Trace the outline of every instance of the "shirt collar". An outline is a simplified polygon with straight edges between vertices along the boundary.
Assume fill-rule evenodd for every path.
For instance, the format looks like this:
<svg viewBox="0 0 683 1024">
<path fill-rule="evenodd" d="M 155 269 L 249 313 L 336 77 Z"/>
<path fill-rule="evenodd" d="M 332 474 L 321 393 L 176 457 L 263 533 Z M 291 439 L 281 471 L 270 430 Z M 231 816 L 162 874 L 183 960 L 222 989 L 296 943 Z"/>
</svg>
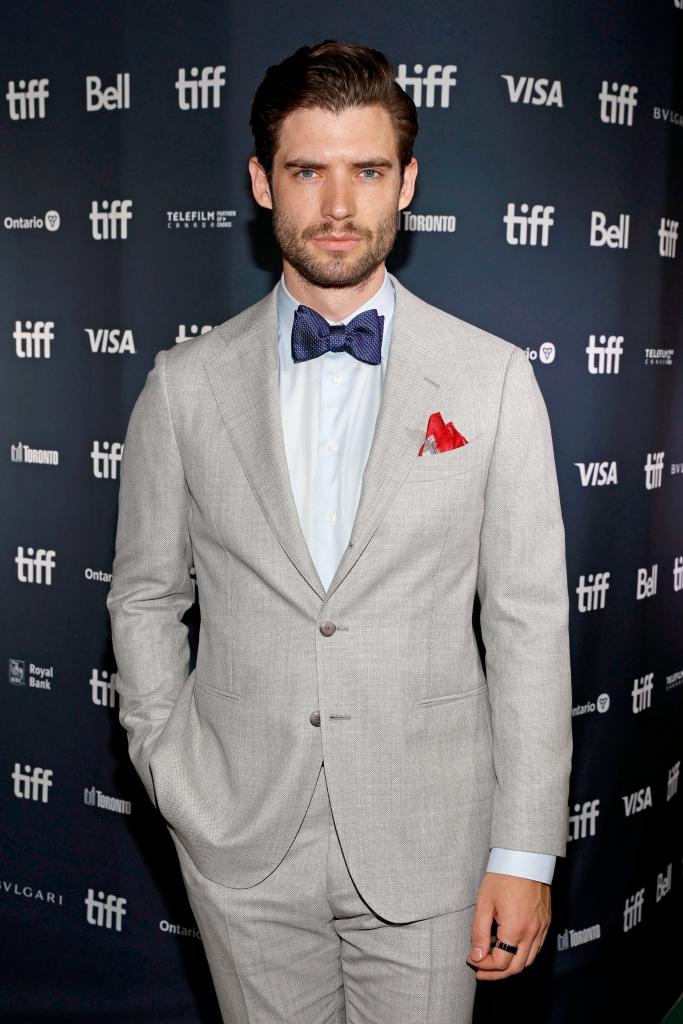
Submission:
<svg viewBox="0 0 683 1024">
<path fill-rule="evenodd" d="M 383 280 L 378 290 L 361 305 L 339 321 L 327 321 L 331 324 L 347 323 L 361 312 L 374 307 L 380 315 L 384 315 L 381 361 L 383 374 L 385 370 L 391 335 L 391 326 L 395 303 L 395 290 L 385 266 Z M 281 366 L 294 366 L 291 350 L 291 335 L 295 312 L 300 303 L 291 295 L 286 286 L 283 272 L 278 283 L 277 296 L 278 333 L 279 340 L 278 351 Z"/>
</svg>

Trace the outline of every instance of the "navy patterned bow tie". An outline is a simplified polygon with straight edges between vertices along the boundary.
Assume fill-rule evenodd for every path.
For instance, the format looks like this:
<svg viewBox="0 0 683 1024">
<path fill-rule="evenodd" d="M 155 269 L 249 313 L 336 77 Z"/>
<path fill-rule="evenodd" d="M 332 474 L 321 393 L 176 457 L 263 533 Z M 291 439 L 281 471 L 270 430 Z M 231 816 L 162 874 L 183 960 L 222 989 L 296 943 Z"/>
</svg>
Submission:
<svg viewBox="0 0 683 1024">
<path fill-rule="evenodd" d="M 329 351 L 336 352 L 346 351 L 362 362 L 373 364 L 380 364 L 384 316 L 378 314 L 376 309 L 365 310 L 353 318 L 346 324 L 330 325 L 326 319 L 312 308 L 300 304 L 295 312 L 291 339 L 293 360 L 297 362 L 317 357 Z"/>
</svg>

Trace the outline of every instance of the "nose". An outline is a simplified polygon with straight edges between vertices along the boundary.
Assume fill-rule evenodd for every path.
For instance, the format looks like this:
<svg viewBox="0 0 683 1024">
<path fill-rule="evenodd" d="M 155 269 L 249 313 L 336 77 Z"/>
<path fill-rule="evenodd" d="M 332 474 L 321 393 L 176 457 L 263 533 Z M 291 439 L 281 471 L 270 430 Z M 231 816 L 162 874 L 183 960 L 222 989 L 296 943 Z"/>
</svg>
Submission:
<svg viewBox="0 0 683 1024">
<path fill-rule="evenodd" d="M 352 184 L 346 177 L 330 175 L 325 183 L 322 198 L 321 216 L 330 217 L 336 220 L 342 220 L 355 216 L 355 203 Z"/>
</svg>

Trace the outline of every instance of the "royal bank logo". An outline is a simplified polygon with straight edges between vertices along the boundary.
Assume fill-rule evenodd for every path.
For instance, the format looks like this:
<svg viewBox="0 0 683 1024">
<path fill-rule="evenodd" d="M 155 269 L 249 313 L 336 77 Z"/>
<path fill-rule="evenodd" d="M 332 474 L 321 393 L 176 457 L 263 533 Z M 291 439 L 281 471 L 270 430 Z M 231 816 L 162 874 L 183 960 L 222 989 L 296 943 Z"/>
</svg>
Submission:
<svg viewBox="0 0 683 1024">
<path fill-rule="evenodd" d="M 56 551 L 52 549 L 46 549 L 29 547 L 25 548 L 20 545 L 17 549 L 15 560 L 17 567 L 17 578 L 20 583 L 43 585 L 52 585 L 52 571 L 55 567 L 56 561 Z"/>
<path fill-rule="evenodd" d="M 25 661 L 21 659 L 9 658 L 9 681 L 11 685 L 31 688 L 46 691 L 51 690 L 54 679 L 54 666 L 40 666 L 30 662 L 27 673 Z"/>
<path fill-rule="evenodd" d="M 568 841 L 575 841 L 596 835 L 596 822 L 600 813 L 599 808 L 600 800 L 596 798 L 592 800 L 573 804 L 573 812 L 569 816 L 569 828 Z"/>
<path fill-rule="evenodd" d="M 508 96 L 511 103 L 541 106 L 556 106 L 560 108 L 564 107 L 561 81 L 523 76 L 516 77 L 512 75 L 502 74 L 501 76 L 505 82 L 508 90 Z"/>
<path fill-rule="evenodd" d="M 91 700 L 94 705 L 100 707 L 114 708 L 116 701 L 116 672 L 110 674 L 104 669 L 101 674 L 93 668 L 89 681 Z"/>
<path fill-rule="evenodd" d="M 84 901 L 86 908 L 86 920 L 88 924 L 110 930 L 121 932 L 123 919 L 127 912 L 126 908 L 127 900 L 123 897 L 113 894 L 106 894 L 100 890 L 96 895 L 93 889 L 89 887 Z"/>
<path fill-rule="evenodd" d="M 450 93 L 457 83 L 455 75 L 458 65 L 443 65 L 436 64 L 428 65 L 425 72 L 424 64 L 418 63 L 413 66 L 412 74 L 408 76 L 406 64 L 398 64 L 398 75 L 395 80 L 404 91 L 409 91 L 416 107 L 434 108 L 437 104 L 443 109 L 450 107 Z"/>
<path fill-rule="evenodd" d="M 236 209 L 206 209 L 202 210 L 166 210 L 167 222 L 167 228 L 176 230 L 185 229 L 201 230 L 212 229 L 230 229 L 236 216 Z"/>
<path fill-rule="evenodd" d="M 575 462 L 574 465 L 578 468 L 581 487 L 597 487 L 617 485 L 618 483 L 617 463 L 615 459 L 611 461 L 593 462 L 586 463 L 582 462 Z"/>
<path fill-rule="evenodd" d="M 49 83 L 49 78 L 33 78 L 27 80 L 23 79 L 16 81 L 12 80 L 8 81 L 8 90 L 5 97 L 8 104 L 8 112 L 11 120 L 44 119 L 46 115 L 46 101 L 50 94 L 48 89 Z"/>
<path fill-rule="evenodd" d="M 101 328 L 97 329 L 85 328 L 84 330 L 88 339 L 91 353 L 96 354 L 136 354 L 133 331 L 129 329 L 117 329 Z"/>
<path fill-rule="evenodd" d="M 599 113 L 600 119 L 603 123 L 629 126 L 633 125 L 634 110 L 638 103 L 637 99 L 638 87 L 626 83 L 608 82 L 603 80 L 599 95 Z"/>
<path fill-rule="evenodd" d="M 16 444 L 10 443 L 10 460 L 15 463 L 58 466 L 59 462 L 59 450 L 39 449 L 18 441 Z"/>
<path fill-rule="evenodd" d="M 665 451 L 647 452 L 645 463 L 643 465 L 645 489 L 650 490 L 662 487 Z"/>
<path fill-rule="evenodd" d="M 416 214 L 407 210 L 399 211 L 399 228 L 404 231 L 413 232 L 446 233 L 454 233 L 456 229 L 456 215 L 436 214 Z"/>
<path fill-rule="evenodd" d="M 516 212 L 516 204 L 509 202 L 507 206 L 507 212 L 502 218 L 506 226 L 505 240 L 509 245 L 532 246 L 547 246 L 549 242 L 549 234 L 550 228 L 554 223 L 553 215 L 556 207 L 548 205 L 536 204 L 530 207 L 527 203 L 520 204 L 519 213 Z"/>
<path fill-rule="evenodd" d="M 177 91 L 178 105 L 181 110 L 191 110 L 215 108 L 221 107 L 221 92 L 226 83 L 225 75 L 226 65 L 191 67 L 189 71 L 185 68 L 179 68 L 175 83 L 175 87 Z"/>
<path fill-rule="evenodd" d="M 654 673 L 650 672 L 640 677 L 634 678 L 631 693 L 632 702 L 631 709 L 633 714 L 639 714 L 652 708 L 652 694 L 654 686 Z"/>
<path fill-rule="evenodd" d="M 115 77 L 115 84 L 105 87 L 101 78 L 96 75 L 89 75 L 85 77 L 86 99 L 86 112 L 107 111 L 130 108 L 130 73 L 125 73 L 118 73 Z"/>
<path fill-rule="evenodd" d="M 18 358 L 51 358 L 51 343 L 54 339 L 55 322 L 51 321 L 21 321 L 17 320 L 14 325 L 13 336 L 15 347 L 15 353 Z"/>
<path fill-rule="evenodd" d="M 677 242 L 679 229 L 679 222 L 670 218 L 661 217 L 660 222 L 660 226 L 658 231 L 659 245 L 659 255 L 663 257 L 672 259 L 676 257 Z"/>
<path fill-rule="evenodd" d="M 577 607 L 579 612 L 584 613 L 606 608 L 606 596 L 610 586 L 609 580 L 611 573 L 608 571 L 592 573 L 587 575 L 580 575 L 578 584 L 575 591 L 578 597 Z"/>
<path fill-rule="evenodd" d="M 209 332 L 213 329 L 213 325 L 207 324 L 202 325 L 192 324 L 180 324 L 175 339 L 176 344 L 181 344 L 190 339 L 200 336 Z"/>
<path fill-rule="evenodd" d="M 53 770 L 37 766 L 25 765 L 15 762 L 11 776 L 14 783 L 13 794 L 16 798 L 46 803 L 48 802 L 49 791 L 53 784 L 52 780 Z"/>
<path fill-rule="evenodd" d="M 124 445 L 120 442 L 98 441 L 94 440 L 90 454 L 93 476 L 97 479 L 117 480 L 119 476 L 118 468 L 122 460 Z"/>
<path fill-rule="evenodd" d="M 623 352 L 624 336 L 618 335 L 590 334 L 589 342 L 585 349 L 587 356 L 587 369 L 590 374 L 618 374 L 620 369 L 620 362 Z"/>
<path fill-rule="evenodd" d="M 642 920 L 643 907 L 644 903 L 645 888 L 643 887 L 630 896 L 625 900 L 623 912 L 623 931 L 627 932 L 639 924 Z"/>
<path fill-rule="evenodd" d="M 97 240 L 124 240 L 128 238 L 128 224 L 132 219 L 131 208 L 134 202 L 129 199 L 115 199 L 110 201 L 105 199 L 99 204 L 95 199 L 91 203 L 91 211 L 88 216 L 91 223 L 92 239 Z"/>
<path fill-rule="evenodd" d="M 607 225 L 607 215 L 601 211 L 591 211 L 590 233 L 589 244 L 593 247 L 600 247 L 605 246 L 612 248 L 629 249 L 630 214 L 620 214 L 618 222 L 611 225 Z"/>
</svg>

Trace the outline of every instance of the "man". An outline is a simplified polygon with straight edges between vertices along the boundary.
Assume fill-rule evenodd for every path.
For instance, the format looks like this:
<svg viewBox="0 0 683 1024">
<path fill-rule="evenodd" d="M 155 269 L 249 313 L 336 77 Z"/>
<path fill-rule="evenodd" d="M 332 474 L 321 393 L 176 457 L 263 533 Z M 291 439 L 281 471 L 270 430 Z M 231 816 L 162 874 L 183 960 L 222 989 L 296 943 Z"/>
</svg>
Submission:
<svg viewBox="0 0 683 1024">
<path fill-rule="evenodd" d="M 381 52 L 327 40 L 269 68 L 251 108 L 256 152 L 249 162 L 253 196 L 271 215 L 284 266 L 280 281 L 264 299 L 202 336 L 158 354 L 133 410 L 125 440 L 110 608 L 122 723 L 128 732 L 130 757 L 170 830 L 226 1022 L 321 1024 L 325 1021 L 450 1024 L 470 1021 L 477 980 L 505 979 L 533 963 L 548 930 L 553 862 L 566 851 L 571 730 L 568 600 L 563 528 L 548 414 L 532 369 L 522 349 L 421 301 L 384 268 L 396 235 L 397 211 L 408 207 L 415 187 L 417 112 Z M 183 615 L 193 602 L 192 564 L 201 598 L 199 647 L 193 673 Z M 486 675 L 470 620 L 479 593 Z"/>
</svg>

